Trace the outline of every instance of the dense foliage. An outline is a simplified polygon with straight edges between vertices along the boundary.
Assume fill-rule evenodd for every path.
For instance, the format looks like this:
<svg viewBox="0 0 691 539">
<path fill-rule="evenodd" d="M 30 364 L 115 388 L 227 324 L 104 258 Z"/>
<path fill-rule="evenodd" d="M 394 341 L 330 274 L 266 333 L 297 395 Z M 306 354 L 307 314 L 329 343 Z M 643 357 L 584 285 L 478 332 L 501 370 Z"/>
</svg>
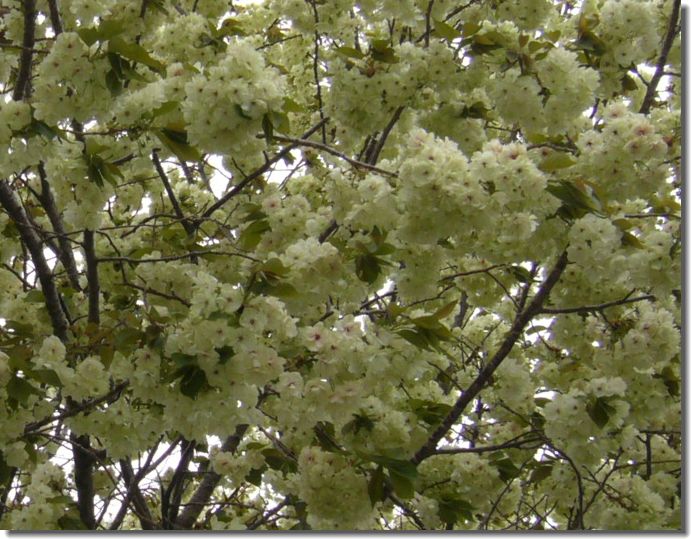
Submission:
<svg viewBox="0 0 691 539">
<path fill-rule="evenodd" d="M 252 3 L 221 0 L 1 0 L 0 13 L 0 527 L 12 529 L 676 529 L 682 526 L 680 475 L 680 182 L 680 1 L 669 0 L 281 0 Z"/>
</svg>

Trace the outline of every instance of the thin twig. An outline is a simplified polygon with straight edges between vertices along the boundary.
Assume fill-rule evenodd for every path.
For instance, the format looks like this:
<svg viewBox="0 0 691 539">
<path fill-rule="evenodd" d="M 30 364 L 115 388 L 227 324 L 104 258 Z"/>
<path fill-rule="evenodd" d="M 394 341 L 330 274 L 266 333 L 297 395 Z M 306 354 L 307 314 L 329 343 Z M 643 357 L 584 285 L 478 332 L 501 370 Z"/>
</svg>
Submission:
<svg viewBox="0 0 691 539">
<path fill-rule="evenodd" d="M 204 219 L 208 218 L 216 211 L 233 198 L 240 192 L 250 183 L 261 176 L 277 162 L 284 158 L 290 151 L 298 147 L 300 145 L 292 143 L 284 148 L 271 158 L 267 160 L 264 164 L 246 177 L 236 185 L 227 193 L 212 205 L 202 214 L 201 218 Z M 304 140 L 320 129 L 328 120 L 328 118 L 324 118 L 301 136 L 299 140 Z"/>
<path fill-rule="evenodd" d="M 541 308 L 537 314 L 562 314 L 577 313 L 598 312 L 611 307 L 642 301 L 656 301 L 656 297 L 652 295 L 645 295 L 640 297 L 630 298 L 625 298 L 596 305 L 591 305 L 568 308 Z"/>
</svg>

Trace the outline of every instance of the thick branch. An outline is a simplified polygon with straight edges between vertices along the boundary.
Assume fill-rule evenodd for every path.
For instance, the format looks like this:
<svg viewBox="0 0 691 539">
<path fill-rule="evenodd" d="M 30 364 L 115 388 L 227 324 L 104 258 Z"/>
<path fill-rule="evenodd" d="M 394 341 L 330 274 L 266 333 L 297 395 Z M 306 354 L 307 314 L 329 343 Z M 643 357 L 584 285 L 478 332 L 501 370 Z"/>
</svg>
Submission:
<svg viewBox="0 0 691 539">
<path fill-rule="evenodd" d="M 68 338 L 67 332 L 68 324 L 66 317 L 62 309 L 59 294 L 43 252 L 43 246 L 38 236 L 29 221 L 20 201 L 6 180 L 0 180 L 0 203 L 17 227 L 22 241 L 30 252 L 33 264 L 37 273 L 54 333 L 61 341 L 66 342 Z"/>
<path fill-rule="evenodd" d="M 120 464 L 122 472 L 122 477 L 128 490 L 127 491 L 125 500 L 123 502 L 124 507 L 126 508 L 131 498 L 135 511 L 139 518 L 142 529 L 147 530 L 156 529 L 156 526 L 145 499 L 140 490 L 138 484 L 141 479 L 138 473 L 136 476 L 133 471 L 131 463 L 129 459 L 121 459 Z"/>
<path fill-rule="evenodd" d="M 49 11 L 51 23 L 52 28 L 55 35 L 59 35 L 63 31 L 59 9 L 57 4 L 57 0 L 48 0 Z"/>
<path fill-rule="evenodd" d="M 657 89 L 659 82 L 663 75 L 668 55 L 677 34 L 677 26 L 680 12 L 681 0 L 674 0 L 670 17 L 665 37 L 663 42 L 662 47 L 656 66 L 655 72 L 648 85 L 646 93 L 639 111 L 642 114 L 646 114 L 650 111 Z"/>
<path fill-rule="evenodd" d="M 72 250 L 72 247 L 69 241 L 49 183 L 47 180 L 44 164 L 39 162 L 38 169 L 39 175 L 41 182 L 41 192 L 39 200 L 50 221 L 58 241 L 59 248 L 57 254 L 67 273 L 71 286 L 76 290 L 81 290 L 79 283 L 79 276 Z"/>
<path fill-rule="evenodd" d="M 95 254 L 94 237 L 94 232 L 91 230 L 84 230 L 84 248 L 86 263 L 86 271 L 88 287 L 88 322 L 98 325 L 100 322 L 100 310 L 99 306 L 100 294 L 100 288 L 98 274 L 98 261 Z"/>
<path fill-rule="evenodd" d="M 412 459 L 414 463 L 418 463 L 435 453 L 437 444 L 446 434 L 461 415 L 469 403 L 473 401 L 488 382 L 495 371 L 507 356 L 531 319 L 539 313 L 542 305 L 559 279 L 567 264 L 567 253 L 563 252 L 555 265 L 528 306 L 518 314 L 500 347 L 489 362 L 485 366 L 467 390 L 463 392 L 441 424 L 433 433 L 422 448 L 418 451 Z"/>
<path fill-rule="evenodd" d="M 94 497 L 95 493 L 93 479 L 93 464 L 95 460 L 90 444 L 89 435 L 83 435 L 79 436 L 71 432 L 70 437 L 74 461 L 74 480 L 77 491 L 77 504 L 81 520 L 88 529 L 96 529 L 96 522 L 94 510 Z M 68 399 L 68 407 L 74 402 Z"/>
<path fill-rule="evenodd" d="M 210 498 L 213 491 L 222 477 L 215 472 L 209 471 L 204 477 L 175 523 L 174 529 L 190 529 L 198 517 L 206 503 Z M 235 433 L 229 436 L 224 442 L 221 447 L 221 451 L 228 452 L 234 452 L 240 443 L 249 425 L 240 425 L 235 428 Z"/>
<path fill-rule="evenodd" d="M 163 492 L 161 498 L 161 509 L 163 525 L 164 529 L 171 529 L 173 523 L 177 517 L 181 500 L 189 464 L 194 456 L 194 449 L 196 445 L 194 441 L 183 440 L 181 447 L 181 455 L 180 460 L 168 487 Z"/>
<path fill-rule="evenodd" d="M 30 92 L 29 80 L 30 81 L 34 48 L 35 34 L 36 0 L 23 0 L 24 26 L 22 48 L 19 63 L 19 69 L 12 97 L 14 101 L 22 101 Z"/>
</svg>

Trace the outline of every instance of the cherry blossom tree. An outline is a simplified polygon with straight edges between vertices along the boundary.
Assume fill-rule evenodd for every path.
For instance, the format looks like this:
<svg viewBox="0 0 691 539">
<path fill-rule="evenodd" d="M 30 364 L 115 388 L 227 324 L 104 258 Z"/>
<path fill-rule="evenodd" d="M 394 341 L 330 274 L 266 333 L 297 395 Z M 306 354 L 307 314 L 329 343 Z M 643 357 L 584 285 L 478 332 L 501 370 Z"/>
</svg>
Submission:
<svg viewBox="0 0 691 539">
<path fill-rule="evenodd" d="M 7 529 L 681 529 L 680 389 L 681 263 L 680 214 L 681 69 L 679 0 L 265 0 L 0 0 L 0 527 Z"/>
</svg>

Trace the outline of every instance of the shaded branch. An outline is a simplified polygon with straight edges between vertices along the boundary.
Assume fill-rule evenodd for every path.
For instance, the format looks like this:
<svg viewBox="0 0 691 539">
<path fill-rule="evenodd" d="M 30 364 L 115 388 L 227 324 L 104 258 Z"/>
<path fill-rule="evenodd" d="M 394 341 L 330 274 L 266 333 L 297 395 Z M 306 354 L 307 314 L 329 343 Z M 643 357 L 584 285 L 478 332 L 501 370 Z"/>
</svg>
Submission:
<svg viewBox="0 0 691 539">
<path fill-rule="evenodd" d="M 221 475 L 211 471 L 206 474 L 174 524 L 174 529 L 190 529 L 208 501 L 213 491 L 221 479 Z M 221 451 L 228 452 L 234 452 L 239 445 L 249 425 L 244 424 L 236 427 L 234 434 L 230 435 L 224 442 L 221 447 Z"/>
<path fill-rule="evenodd" d="M 656 64 L 655 72 L 648 85 L 646 93 L 638 113 L 646 114 L 650 111 L 657 89 L 659 82 L 663 75 L 667 58 L 677 34 L 677 26 L 680 12 L 681 0 L 674 0 L 666 33 L 658 60 Z"/>
<path fill-rule="evenodd" d="M 147 530 L 157 529 L 156 524 L 151 514 L 145 499 L 141 492 L 138 485 L 144 475 L 138 474 L 134 475 L 130 459 L 120 459 L 120 465 L 123 479 L 127 490 L 121 511 L 126 511 L 131 500 L 136 514 L 139 519 L 142 529 Z M 121 520 L 119 513 L 114 521 Z M 146 470 L 146 466 L 141 469 Z"/>
<path fill-rule="evenodd" d="M 48 0 L 49 13 L 52 27 L 53 31 L 56 36 L 63 32 L 62 24 L 58 6 L 57 4 L 57 0 Z"/>
<path fill-rule="evenodd" d="M 100 323 L 100 310 L 99 306 L 100 294 L 100 287 L 98 275 L 98 261 L 95 254 L 94 237 L 94 232 L 91 230 L 84 230 L 84 248 L 86 264 L 86 272 L 88 287 L 88 322 L 97 325 Z"/>
<path fill-rule="evenodd" d="M 21 101 L 30 94 L 30 84 L 31 70 L 34 50 L 35 32 L 36 4 L 36 0 L 24 0 L 22 3 L 23 7 L 24 21 L 22 48 L 20 56 L 18 73 L 13 92 L 12 97 L 14 101 Z"/>
<path fill-rule="evenodd" d="M 44 164 L 41 162 L 38 166 L 38 170 L 41 183 L 41 192 L 38 198 L 50 221 L 58 241 L 59 248 L 56 253 L 67 273 L 71 286 L 76 290 L 82 290 L 79 281 L 79 276 L 71 245 L 63 225 L 62 220 L 46 175 Z"/>
<path fill-rule="evenodd" d="M 419 463 L 434 453 L 438 443 L 460 417 L 468 404 L 472 402 L 488 382 L 495 371 L 507 356 L 531 319 L 538 314 L 542 305 L 559 279 L 567 264 L 567 255 L 565 250 L 540 287 L 530 304 L 521 312 L 517 315 L 509 331 L 505 337 L 500 347 L 489 362 L 484 367 L 466 391 L 464 391 L 440 425 L 433 433 L 411 460 L 415 463 Z"/>
<path fill-rule="evenodd" d="M 67 342 L 68 338 L 67 330 L 68 322 L 62 308 L 58 291 L 44 254 L 42 242 L 33 228 L 21 203 L 17 196 L 6 180 L 0 180 L 0 203 L 17 227 L 22 241 L 28 250 L 40 282 L 47 310 L 50 317 L 54 334 L 63 342 Z"/>
</svg>

